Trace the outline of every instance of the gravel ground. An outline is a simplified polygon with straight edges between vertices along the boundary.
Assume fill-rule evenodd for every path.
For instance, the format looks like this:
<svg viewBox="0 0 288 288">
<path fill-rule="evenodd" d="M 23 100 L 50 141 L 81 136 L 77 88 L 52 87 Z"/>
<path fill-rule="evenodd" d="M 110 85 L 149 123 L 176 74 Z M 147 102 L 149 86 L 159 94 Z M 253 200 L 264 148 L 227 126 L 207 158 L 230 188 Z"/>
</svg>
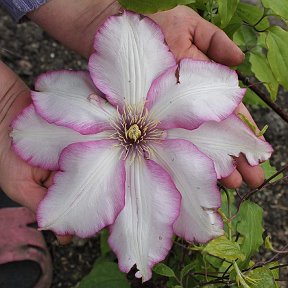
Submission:
<svg viewBox="0 0 288 288">
<path fill-rule="evenodd" d="M 44 32 L 32 23 L 26 22 L 16 26 L 4 12 L 0 9 L 0 59 L 8 65 L 32 88 L 35 77 L 41 73 L 49 70 L 66 69 L 85 69 L 87 63 L 83 58 L 68 50 L 52 39 Z M 51 254 L 53 258 L 54 270 L 54 278 L 52 288 L 61 287 L 72 287 L 88 272 L 99 253 L 99 242 L 97 238 L 86 241 L 78 241 L 67 246 L 63 247 L 59 247 L 51 234 L 47 233 L 46 236 Z M 288 204 L 287 183 L 282 182 L 264 189 L 253 198 L 265 209 L 265 228 L 272 237 L 272 240 L 276 248 L 280 248 L 287 244 L 288 234 Z M 258 109 L 251 112 L 261 128 L 268 122 L 270 126 L 268 131 L 265 135 L 266 139 L 273 145 L 275 152 L 271 160 L 278 170 L 288 162 L 287 147 L 288 131 L 286 123 L 277 116 L 274 112 L 267 109 Z M 277 102 L 288 112 L 288 96 L 281 92 Z M 288 271 L 283 269 L 281 278 L 287 277 Z M 284 259 L 282 263 L 287 263 L 288 261 Z M 287 287 L 284 283 L 283 281 L 283 287 Z"/>
</svg>

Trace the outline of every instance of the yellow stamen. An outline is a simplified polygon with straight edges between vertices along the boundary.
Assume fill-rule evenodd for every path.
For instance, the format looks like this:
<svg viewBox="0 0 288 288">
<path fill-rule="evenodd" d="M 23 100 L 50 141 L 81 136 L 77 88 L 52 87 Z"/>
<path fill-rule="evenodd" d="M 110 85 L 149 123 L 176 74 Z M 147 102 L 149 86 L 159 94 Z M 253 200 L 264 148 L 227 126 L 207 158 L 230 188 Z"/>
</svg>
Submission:
<svg viewBox="0 0 288 288">
<path fill-rule="evenodd" d="M 140 130 L 138 125 L 137 124 L 133 124 L 132 127 L 131 125 L 127 132 L 127 135 L 129 139 L 134 140 L 135 143 L 140 137 L 141 135 L 141 130 Z"/>
</svg>

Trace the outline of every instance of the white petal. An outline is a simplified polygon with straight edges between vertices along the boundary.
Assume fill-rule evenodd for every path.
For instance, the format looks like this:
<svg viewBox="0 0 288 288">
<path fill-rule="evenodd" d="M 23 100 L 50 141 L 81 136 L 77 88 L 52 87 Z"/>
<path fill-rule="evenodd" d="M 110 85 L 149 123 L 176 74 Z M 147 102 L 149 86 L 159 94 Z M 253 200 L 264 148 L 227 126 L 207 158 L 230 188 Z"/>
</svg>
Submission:
<svg viewBox="0 0 288 288">
<path fill-rule="evenodd" d="M 126 11 L 120 16 L 113 16 L 108 19 L 99 30 L 95 38 L 94 47 L 96 51 L 90 58 L 89 63 L 89 69 L 95 84 L 107 97 L 110 102 L 121 109 L 125 103 L 134 105 L 139 103 L 144 104 L 149 89 L 154 78 L 156 77 L 166 69 L 175 64 L 174 58 L 164 43 L 164 37 L 158 26 L 148 18 Z"/>
<path fill-rule="evenodd" d="M 51 230 L 60 235 L 67 234 L 75 234 L 81 237 L 88 237 L 96 234 L 99 230 L 108 225 L 114 223 L 115 219 L 124 206 L 125 190 L 125 172 L 124 161 L 119 160 L 121 152 L 120 148 L 114 147 L 116 141 L 106 140 L 92 142 L 71 144 L 61 153 L 60 164 L 61 171 L 56 174 L 54 178 L 54 184 L 50 187 L 46 196 L 40 204 L 37 213 L 38 226 L 42 229 Z"/>
<path fill-rule="evenodd" d="M 161 122 L 159 126 L 166 129 L 171 128 L 179 128 L 192 129 L 196 128 L 204 122 L 211 120 L 218 121 L 225 119 L 231 114 L 241 101 L 245 93 L 245 89 L 241 89 L 238 84 L 238 80 L 236 72 L 222 65 L 205 61 L 194 61 L 190 59 L 184 59 L 180 62 L 179 75 L 179 81 L 178 83 L 175 75 L 177 67 L 168 69 L 164 74 L 154 81 L 149 92 L 146 106 L 150 109 L 153 118 Z"/>
<path fill-rule="evenodd" d="M 59 168 L 58 163 L 59 157 L 62 150 L 71 143 L 80 142 L 84 142 L 109 138 L 110 132 L 102 132 L 92 135 L 83 135 L 78 132 L 68 128 L 50 124 L 43 119 L 36 113 L 33 105 L 31 105 L 22 112 L 12 124 L 13 130 L 10 135 L 13 139 L 13 149 L 19 156 L 30 164 L 35 166 L 39 166 L 45 169 L 56 170 Z"/>
<path fill-rule="evenodd" d="M 254 166 L 261 162 L 266 160 L 270 157 L 273 150 L 271 146 L 267 142 L 262 140 L 255 136 L 253 132 L 237 117 L 232 115 L 228 118 L 218 123 L 213 121 L 205 123 L 197 129 L 192 131 L 181 129 L 172 129 L 168 131 L 168 138 L 173 139 L 184 139 L 190 141 L 194 144 L 205 154 L 214 161 L 214 163 L 218 178 L 226 177 L 232 173 L 235 170 L 233 158 L 231 156 L 237 156 L 241 153 L 244 153 L 250 165 Z"/>
<path fill-rule="evenodd" d="M 174 230 L 177 235 L 188 241 L 206 242 L 213 238 L 223 234 L 223 224 L 220 216 L 217 211 L 221 204 L 220 193 L 217 187 L 217 179 L 215 170 L 212 161 L 197 149 L 194 145 L 187 141 L 183 140 L 164 140 L 161 144 L 153 145 L 155 150 L 152 159 L 155 159 L 170 175 L 182 197 L 180 214 L 174 225 Z"/>
<path fill-rule="evenodd" d="M 138 271 L 135 277 L 141 277 L 144 282 L 151 278 L 152 274 L 151 270 L 154 265 L 164 259 L 172 246 L 172 240 L 173 232 L 172 225 L 179 213 L 180 199 L 180 194 L 176 189 L 169 175 L 158 165 L 154 161 L 137 158 L 130 164 L 128 159 L 126 162 L 126 190 L 125 207 L 119 215 L 115 222 L 111 227 L 111 235 L 109 239 L 110 245 L 118 257 L 120 269 L 124 272 L 128 272 L 136 264 Z"/>
<path fill-rule="evenodd" d="M 115 109 L 105 100 L 99 96 L 99 92 L 93 83 L 88 72 L 82 71 L 73 71 L 63 70 L 61 71 L 55 71 L 43 74 L 36 80 L 35 89 L 40 92 L 32 92 L 33 102 L 38 113 L 50 123 L 54 123 L 58 125 L 69 127 L 83 134 L 90 134 L 99 132 L 111 128 L 109 123 L 110 117 L 116 113 Z"/>
</svg>

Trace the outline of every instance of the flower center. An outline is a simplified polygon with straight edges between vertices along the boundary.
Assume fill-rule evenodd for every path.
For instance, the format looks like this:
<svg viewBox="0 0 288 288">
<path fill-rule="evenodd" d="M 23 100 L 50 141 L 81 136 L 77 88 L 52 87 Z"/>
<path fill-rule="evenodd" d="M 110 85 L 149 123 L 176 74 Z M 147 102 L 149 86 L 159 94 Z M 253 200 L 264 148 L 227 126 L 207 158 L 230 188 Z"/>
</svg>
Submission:
<svg viewBox="0 0 288 288">
<path fill-rule="evenodd" d="M 137 124 L 133 124 L 132 127 L 131 125 L 127 132 L 127 135 L 129 139 L 134 140 L 135 143 L 140 137 L 142 133 L 141 134 L 141 130 L 140 130 L 138 125 Z"/>
<path fill-rule="evenodd" d="M 158 122 L 154 120 L 150 119 L 148 111 L 143 105 L 126 105 L 123 109 L 122 113 L 118 112 L 118 118 L 110 122 L 115 131 L 110 138 L 118 140 L 119 146 L 123 147 L 122 155 L 123 155 L 125 160 L 131 153 L 133 160 L 137 155 L 141 155 L 146 158 L 150 158 L 151 146 L 150 148 L 152 142 L 155 141 L 159 142 L 163 137 L 163 131 L 157 128 Z"/>
</svg>

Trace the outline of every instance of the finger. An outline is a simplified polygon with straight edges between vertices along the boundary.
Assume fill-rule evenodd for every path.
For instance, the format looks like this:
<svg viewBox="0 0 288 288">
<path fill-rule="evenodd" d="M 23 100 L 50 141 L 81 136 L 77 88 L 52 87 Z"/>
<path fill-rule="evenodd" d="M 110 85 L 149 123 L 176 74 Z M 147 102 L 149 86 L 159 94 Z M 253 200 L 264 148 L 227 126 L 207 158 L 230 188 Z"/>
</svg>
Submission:
<svg viewBox="0 0 288 288">
<path fill-rule="evenodd" d="M 199 16 L 196 25 L 194 29 L 194 33 L 193 42 L 198 48 L 200 50 L 210 58 L 216 62 L 229 66 L 236 66 L 242 63 L 244 59 L 244 55 L 240 48 L 220 29 L 211 23 Z"/>
<path fill-rule="evenodd" d="M 240 172 L 242 176 L 244 181 L 252 188 L 256 188 L 260 186 L 264 181 L 265 177 L 264 176 L 264 172 L 261 166 L 258 165 L 254 166 L 249 165 L 245 157 L 246 156 L 240 155 L 240 157 L 236 159 L 236 163 L 238 171 Z M 242 102 L 236 109 L 235 111 L 236 115 L 239 113 L 243 114 L 248 120 L 256 129 L 256 134 L 260 131 L 248 110 Z M 265 140 L 264 136 L 260 136 L 261 140 Z"/>
<path fill-rule="evenodd" d="M 57 172 L 58 171 L 50 171 L 49 174 L 42 183 L 43 186 L 47 188 L 49 188 L 54 182 L 54 177 Z"/>
<path fill-rule="evenodd" d="M 236 170 L 234 171 L 233 171 L 231 175 L 220 180 L 221 184 L 226 187 L 230 189 L 235 189 L 240 187 L 242 183 L 242 177 L 240 173 Z"/>
<path fill-rule="evenodd" d="M 240 155 L 236 160 L 237 169 L 241 174 L 244 181 L 252 188 L 256 188 L 260 186 L 264 181 L 264 172 L 262 168 L 258 165 L 254 166 L 249 165 L 249 164 L 244 156 L 245 155 Z"/>
<path fill-rule="evenodd" d="M 170 46 L 169 43 L 167 43 L 171 51 L 175 57 L 177 62 L 184 58 L 191 58 L 194 60 L 209 61 L 211 60 L 194 45 L 193 44 L 187 49 L 179 49 L 180 46 L 174 47 L 175 46 Z"/>
<path fill-rule="evenodd" d="M 96 31 L 106 19 L 108 17 L 118 13 L 121 7 L 117 0 L 87 0 L 77 1 L 58 0 L 56 1 L 49 1 L 35 10 L 27 14 L 27 16 L 41 27 L 57 40 L 64 44 L 66 46 L 82 55 L 82 56 L 89 57 L 93 50 L 93 44 Z"/>
</svg>

